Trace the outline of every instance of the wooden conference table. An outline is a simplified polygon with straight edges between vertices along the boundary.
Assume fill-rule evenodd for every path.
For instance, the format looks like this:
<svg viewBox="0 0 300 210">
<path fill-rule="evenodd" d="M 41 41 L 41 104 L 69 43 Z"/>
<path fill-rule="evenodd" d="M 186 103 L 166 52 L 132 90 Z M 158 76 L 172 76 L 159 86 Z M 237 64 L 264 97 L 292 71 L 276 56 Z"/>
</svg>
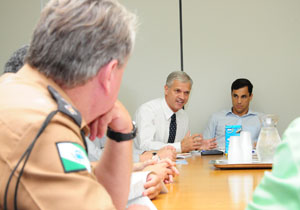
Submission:
<svg viewBox="0 0 300 210">
<path fill-rule="evenodd" d="M 176 165 L 180 172 L 180 175 L 175 178 L 174 183 L 166 185 L 169 191 L 167 194 L 161 194 L 155 199 L 153 201 L 158 210 L 193 210 L 198 209 L 211 210 L 218 209 L 227 210 L 245 209 L 248 202 L 252 198 L 252 194 L 255 188 L 259 183 L 264 174 L 265 171 L 270 171 L 270 169 L 219 169 L 215 168 L 213 164 L 210 163 L 210 160 L 224 159 L 225 157 L 219 155 L 201 156 L 200 155 L 194 156 L 186 158 L 188 165 Z"/>
</svg>

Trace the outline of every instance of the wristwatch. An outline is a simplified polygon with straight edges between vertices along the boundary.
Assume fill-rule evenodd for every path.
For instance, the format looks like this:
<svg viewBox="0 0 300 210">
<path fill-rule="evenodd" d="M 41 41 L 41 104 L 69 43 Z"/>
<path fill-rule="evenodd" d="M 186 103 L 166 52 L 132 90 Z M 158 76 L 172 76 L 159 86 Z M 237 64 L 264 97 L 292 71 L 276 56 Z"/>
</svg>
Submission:
<svg viewBox="0 0 300 210">
<path fill-rule="evenodd" d="M 160 160 L 160 158 L 157 153 L 158 152 L 153 152 L 152 155 L 152 159 L 155 159 Z"/>
<path fill-rule="evenodd" d="M 135 123 L 136 122 L 132 121 L 133 128 L 131 132 L 129 133 L 122 133 L 113 131 L 110 127 L 108 127 L 107 132 L 107 137 L 109 137 L 109 138 L 118 142 L 126 141 L 134 139 L 136 136 L 137 129 L 135 125 Z"/>
</svg>

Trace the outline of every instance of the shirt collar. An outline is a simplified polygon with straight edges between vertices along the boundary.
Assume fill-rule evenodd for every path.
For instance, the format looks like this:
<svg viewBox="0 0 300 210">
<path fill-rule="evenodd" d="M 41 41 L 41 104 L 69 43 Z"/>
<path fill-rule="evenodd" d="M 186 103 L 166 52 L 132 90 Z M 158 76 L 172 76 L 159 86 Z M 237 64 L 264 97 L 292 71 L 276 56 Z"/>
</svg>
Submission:
<svg viewBox="0 0 300 210">
<path fill-rule="evenodd" d="M 232 108 L 230 109 L 228 109 L 225 113 L 226 116 L 233 115 L 239 117 L 244 117 L 254 115 L 258 115 L 250 109 L 249 108 L 248 113 L 242 116 L 239 116 L 235 114 L 232 112 Z"/>
<path fill-rule="evenodd" d="M 166 98 L 162 98 L 162 105 L 163 111 L 167 120 L 171 118 L 171 117 L 174 113 L 170 108 L 167 103 L 165 99 Z"/>
</svg>

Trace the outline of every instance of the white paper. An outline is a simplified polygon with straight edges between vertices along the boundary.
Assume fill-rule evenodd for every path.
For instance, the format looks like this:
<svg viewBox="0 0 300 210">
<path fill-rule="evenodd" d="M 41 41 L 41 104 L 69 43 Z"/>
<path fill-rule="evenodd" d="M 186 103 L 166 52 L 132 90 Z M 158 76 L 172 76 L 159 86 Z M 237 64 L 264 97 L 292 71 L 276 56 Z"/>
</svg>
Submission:
<svg viewBox="0 0 300 210">
<path fill-rule="evenodd" d="M 137 198 L 141 196 L 145 190 L 144 185 L 146 182 L 147 177 L 150 172 L 148 171 L 146 172 L 133 172 L 131 176 L 130 188 L 130 192 L 129 195 L 128 200 L 133 200 L 131 199 Z"/>
<path fill-rule="evenodd" d="M 177 159 L 183 159 L 187 158 L 192 157 L 192 154 L 190 153 L 181 153 L 177 154 L 176 160 Z"/>
<path fill-rule="evenodd" d="M 133 204 L 137 204 L 146 206 L 150 208 L 150 210 L 157 210 L 157 209 L 150 199 L 146 196 L 143 196 L 143 192 L 145 191 L 144 185 L 146 182 L 147 177 L 150 172 L 151 171 L 146 171 L 148 172 L 136 172 L 132 173 L 131 177 L 130 192 L 127 204 L 127 207 Z"/>
</svg>

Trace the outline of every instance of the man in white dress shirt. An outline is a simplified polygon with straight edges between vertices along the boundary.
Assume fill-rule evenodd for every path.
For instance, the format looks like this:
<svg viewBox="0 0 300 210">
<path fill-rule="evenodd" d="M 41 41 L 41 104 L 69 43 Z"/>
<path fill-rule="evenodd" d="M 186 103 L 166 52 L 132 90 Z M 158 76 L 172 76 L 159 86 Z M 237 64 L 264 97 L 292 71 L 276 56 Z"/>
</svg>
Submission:
<svg viewBox="0 0 300 210">
<path fill-rule="evenodd" d="M 165 97 L 152 100 L 140 106 L 135 115 L 135 120 L 138 128 L 138 132 L 134 142 L 135 148 L 141 152 L 155 150 L 159 150 L 166 146 L 172 145 L 176 150 L 176 152 L 189 152 L 195 150 L 212 149 L 216 147 L 215 139 L 203 140 L 202 135 L 200 134 L 196 134 L 190 135 L 188 118 L 187 114 L 183 108 L 188 101 L 193 82 L 189 75 L 181 71 L 175 71 L 168 75 L 164 89 Z"/>
</svg>

